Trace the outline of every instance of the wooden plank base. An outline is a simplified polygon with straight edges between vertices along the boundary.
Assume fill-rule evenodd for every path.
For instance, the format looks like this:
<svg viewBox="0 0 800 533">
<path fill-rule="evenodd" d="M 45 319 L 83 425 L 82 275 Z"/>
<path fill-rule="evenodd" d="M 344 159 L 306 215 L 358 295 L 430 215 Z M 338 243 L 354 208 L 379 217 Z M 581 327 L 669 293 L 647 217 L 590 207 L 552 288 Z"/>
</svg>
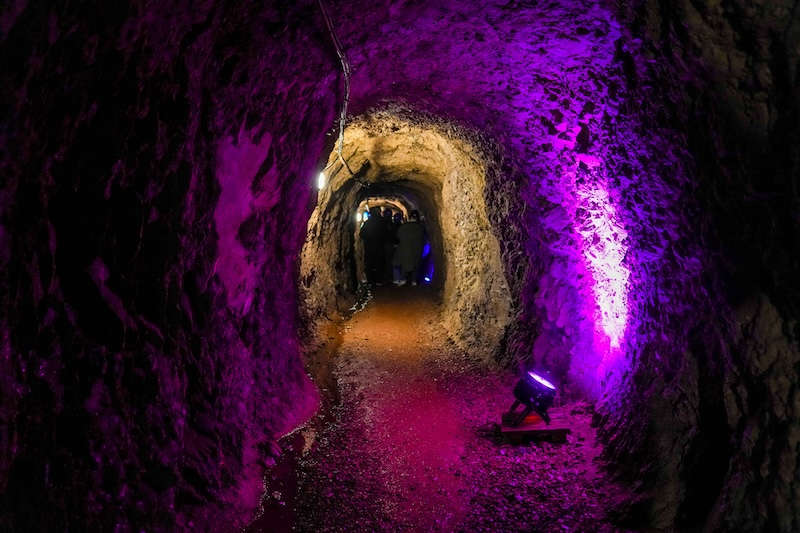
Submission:
<svg viewBox="0 0 800 533">
<path fill-rule="evenodd" d="M 546 424 L 538 415 L 532 414 L 525 418 L 523 422 L 518 426 L 512 426 L 508 425 L 508 416 L 502 416 L 501 433 L 508 441 L 516 444 L 525 442 L 536 441 L 545 441 L 555 443 L 564 443 L 571 432 L 566 414 L 554 409 L 548 412 L 551 418 L 550 425 Z"/>
</svg>

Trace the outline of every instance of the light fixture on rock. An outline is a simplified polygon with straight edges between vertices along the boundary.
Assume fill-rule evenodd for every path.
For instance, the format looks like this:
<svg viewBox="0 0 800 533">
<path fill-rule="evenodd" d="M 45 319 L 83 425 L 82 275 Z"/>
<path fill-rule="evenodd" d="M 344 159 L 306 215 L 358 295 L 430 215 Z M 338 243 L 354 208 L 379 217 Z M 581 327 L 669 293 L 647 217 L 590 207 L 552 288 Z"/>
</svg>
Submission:
<svg viewBox="0 0 800 533">
<path fill-rule="evenodd" d="M 513 390 L 515 400 L 510 409 L 504 416 L 510 426 L 519 426 L 531 412 L 536 412 L 549 426 L 550 420 L 547 410 L 552 406 L 556 393 L 556 387 L 548 380 L 533 371 L 528 371 L 517 383 Z M 526 407 L 520 412 L 515 411 L 520 404 Z"/>
</svg>

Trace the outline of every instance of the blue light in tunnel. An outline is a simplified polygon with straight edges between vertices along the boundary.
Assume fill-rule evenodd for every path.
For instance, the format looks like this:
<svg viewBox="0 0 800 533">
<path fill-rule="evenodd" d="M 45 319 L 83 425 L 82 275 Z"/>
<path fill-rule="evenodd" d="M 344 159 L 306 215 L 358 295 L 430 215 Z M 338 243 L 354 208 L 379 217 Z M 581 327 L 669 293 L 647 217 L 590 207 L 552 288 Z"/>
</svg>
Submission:
<svg viewBox="0 0 800 533">
<path fill-rule="evenodd" d="M 430 244 L 429 242 L 426 242 L 423 249 L 422 253 L 422 257 L 424 258 L 428 256 L 430 252 L 431 249 Z"/>
<path fill-rule="evenodd" d="M 434 274 L 435 266 L 433 261 L 431 259 L 426 266 L 426 271 L 423 279 L 426 283 L 430 283 L 433 278 Z"/>
</svg>

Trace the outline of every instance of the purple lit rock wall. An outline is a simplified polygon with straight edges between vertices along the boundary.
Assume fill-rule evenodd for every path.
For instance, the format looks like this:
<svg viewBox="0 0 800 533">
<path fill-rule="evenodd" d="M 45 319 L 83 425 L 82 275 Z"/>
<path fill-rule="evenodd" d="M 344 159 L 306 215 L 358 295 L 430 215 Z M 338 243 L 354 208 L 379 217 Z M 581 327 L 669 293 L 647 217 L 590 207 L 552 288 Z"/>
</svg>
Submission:
<svg viewBox="0 0 800 533">
<path fill-rule="evenodd" d="M 220 2 L 47 7 L 22 1 L 0 9 L 1 182 L 0 267 L 9 274 L 1 282 L 0 504 L 16 513 L 0 518 L 0 525 L 111 528 L 234 524 L 247 519 L 257 499 L 261 461 L 268 460 L 271 440 L 300 422 L 317 404 L 299 358 L 295 278 L 318 162 L 325 158 L 341 88 L 337 60 L 314 2 L 275 4 Z M 503 172 L 490 176 L 488 204 L 504 190 L 520 195 L 522 211 L 493 219 L 519 314 L 505 342 L 508 357 L 550 368 L 571 394 L 587 394 L 597 399 L 608 455 L 638 487 L 642 498 L 626 514 L 656 526 L 796 529 L 798 482 L 798 243 L 797 19 L 788 0 L 754 8 L 742 3 L 636 2 L 619 9 L 606 2 L 479 3 L 387 1 L 338 5 L 331 12 L 354 67 L 352 114 L 392 101 L 480 131 L 504 149 Z"/>
<path fill-rule="evenodd" d="M 519 177 L 526 212 L 527 260 L 532 264 L 519 295 L 525 312 L 520 321 L 538 323 L 542 330 L 534 346 L 513 340 L 515 355 L 530 356 L 556 369 L 560 380 L 568 379 L 576 389 L 600 397 L 602 379 L 609 369 L 622 376 L 631 364 L 624 354 L 627 341 L 645 328 L 641 320 L 661 321 L 656 315 L 646 318 L 645 305 L 659 302 L 654 287 L 670 273 L 676 288 L 696 276 L 702 257 L 689 248 L 664 256 L 689 228 L 677 206 L 691 196 L 692 189 L 686 167 L 685 136 L 675 132 L 659 86 L 636 92 L 637 75 L 652 86 L 659 73 L 656 68 L 634 60 L 636 49 L 604 4 L 548 3 L 537 6 L 433 5 L 416 10 L 392 4 L 366 12 L 344 8 L 337 11 L 345 43 L 355 43 L 350 52 L 354 70 L 354 113 L 383 100 L 400 99 L 490 134 L 507 152 L 511 174 Z M 364 40 L 364 28 L 380 28 L 384 39 Z M 447 27 L 450 39 L 436 37 L 440 27 Z M 680 303 L 664 310 L 674 317 Z"/>
<path fill-rule="evenodd" d="M 319 15 L 307 6 L 273 8 L 206 3 L 59 5 L 17 2 L 3 8 L 0 38 L 3 114 L 0 136 L 2 187 L 2 264 L 0 378 L 0 530 L 120 530 L 228 527 L 248 520 L 262 490 L 261 477 L 272 439 L 297 425 L 316 408 L 317 393 L 302 369 L 296 335 L 296 256 L 305 234 L 300 219 L 310 209 L 310 178 L 334 115 L 334 65 L 319 25 L 297 23 Z"/>
<path fill-rule="evenodd" d="M 653 494 L 672 494 L 649 509 L 665 525 L 671 523 L 683 528 L 706 526 L 711 529 L 792 531 L 800 527 L 800 464 L 797 459 L 800 448 L 800 321 L 800 278 L 791 273 L 800 271 L 800 153 L 800 47 L 800 9 L 796 1 L 757 3 L 736 0 L 731 2 L 679 2 L 670 6 L 647 1 L 630 2 L 620 11 L 621 19 L 641 41 L 638 57 L 671 70 L 674 111 L 685 115 L 686 145 L 695 162 L 695 209 L 689 213 L 694 242 L 704 248 L 703 292 L 678 288 L 694 295 L 693 313 L 683 326 L 689 337 L 688 350 L 668 346 L 651 351 L 649 346 L 619 409 L 627 423 L 608 425 L 609 452 L 634 478 L 661 479 Z M 669 354 L 663 371 L 647 361 Z M 640 415 L 644 405 L 651 414 L 648 420 Z M 637 450 L 634 443 L 649 442 Z"/>
</svg>

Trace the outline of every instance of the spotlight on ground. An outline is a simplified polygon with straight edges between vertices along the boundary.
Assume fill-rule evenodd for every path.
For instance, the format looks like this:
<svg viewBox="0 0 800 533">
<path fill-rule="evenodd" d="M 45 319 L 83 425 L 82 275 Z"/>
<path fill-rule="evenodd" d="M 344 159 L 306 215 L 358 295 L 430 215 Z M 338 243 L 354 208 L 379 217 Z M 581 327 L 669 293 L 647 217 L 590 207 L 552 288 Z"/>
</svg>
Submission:
<svg viewBox="0 0 800 533">
<path fill-rule="evenodd" d="M 324 173 L 325 172 L 320 172 L 318 176 L 317 183 L 317 188 L 320 190 L 324 188 L 326 184 L 327 179 Z"/>
<path fill-rule="evenodd" d="M 552 405 L 556 392 L 556 387 L 549 381 L 535 372 L 530 371 L 518 381 L 513 390 L 515 400 L 508 412 L 507 417 L 511 426 L 518 426 L 532 412 L 537 413 L 549 426 L 550 418 L 547 411 Z M 519 413 L 515 413 L 516 408 L 521 404 L 525 405 L 525 409 Z"/>
</svg>

